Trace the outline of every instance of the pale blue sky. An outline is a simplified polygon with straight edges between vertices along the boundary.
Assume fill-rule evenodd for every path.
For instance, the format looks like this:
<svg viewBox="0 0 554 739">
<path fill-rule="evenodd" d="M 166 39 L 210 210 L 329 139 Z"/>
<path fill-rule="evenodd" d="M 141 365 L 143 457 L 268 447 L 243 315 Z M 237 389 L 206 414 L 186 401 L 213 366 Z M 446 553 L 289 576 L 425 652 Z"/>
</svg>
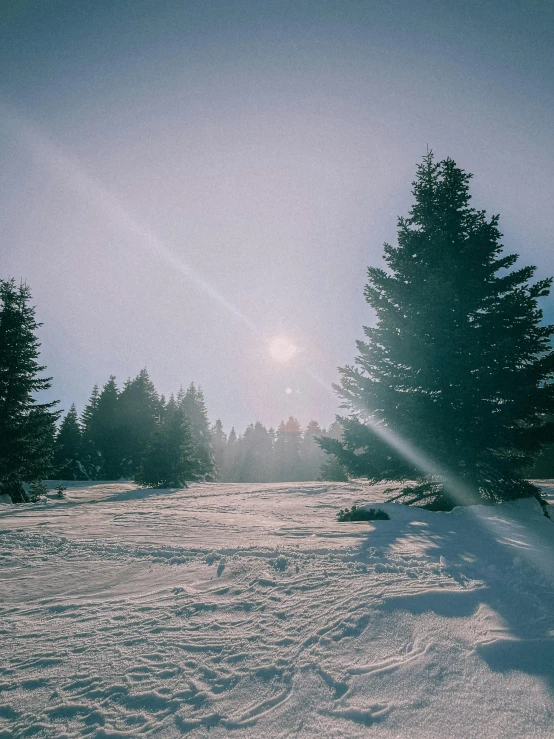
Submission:
<svg viewBox="0 0 554 739">
<path fill-rule="evenodd" d="M 336 366 L 352 361 L 362 325 L 372 320 L 362 294 L 367 264 L 380 264 L 383 241 L 395 241 L 396 216 L 407 212 L 416 163 L 429 144 L 441 158 L 449 155 L 473 174 L 474 205 L 500 215 L 506 248 L 539 267 L 540 277 L 554 272 L 554 103 L 554 5 L 549 2 L 400 1 L 396 2 L 193 2 L 172 0 L 12 1 L 0 9 L 0 163 L 0 275 L 28 279 L 43 325 L 43 358 L 54 378 L 53 393 L 66 409 L 74 399 L 81 410 L 94 382 L 103 383 L 111 372 L 122 382 L 146 365 L 158 389 L 166 393 L 194 380 L 203 386 L 211 418 L 241 428 L 258 418 L 269 425 L 292 413 L 304 423 L 314 416 L 327 425 L 337 408 L 326 386 L 337 379 Z M 304 350 L 287 366 L 276 365 L 267 355 L 266 340 L 283 332 Z"/>
</svg>

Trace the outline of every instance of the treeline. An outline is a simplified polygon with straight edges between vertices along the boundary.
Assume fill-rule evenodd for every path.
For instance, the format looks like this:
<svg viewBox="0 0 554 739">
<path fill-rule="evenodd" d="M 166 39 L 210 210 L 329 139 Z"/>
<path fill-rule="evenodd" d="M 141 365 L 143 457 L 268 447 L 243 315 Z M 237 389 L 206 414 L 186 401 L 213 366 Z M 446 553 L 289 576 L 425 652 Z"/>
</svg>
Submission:
<svg viewBox="0 0 554 739">
<path fill-rule="evenodd" d="M 53 468 L 56 478 L 70 480 L 105 480 L 132 479 L 142 484 L 176 486 L 185 484 L 187 480 L 214 480 L 216 475 L 210 430 L 204 398 L 201 390 L 191 383 L 186 392 L 182 390 L 167 399 L 158 393 L 144 368 L 134 379 L 128 379 L 120 390 L 117 385 L 115 376 L 111 376 L 101 390 L 95 386 L 80 419 L 74 404 L 63 419 L 55 438 L 53 453 Z"/>
<path fill-rule="evenodd" d="M 348 480 L 345 468 L 322 450 L 316 440 L 323 437 L 341 438 L 341 426 L 336 422 L 326 430 L 313 420 L 303 430 L 296 418 L 290 416 L 287 421 L 281 421 L 277 429 L 267 428 L 259 422 L 249 425 L 243 435 L 237 436 L 233 427 L 228 436 L 224 431 L 220 420 L 216 421 L 212 429 L 214 457 L 220 480 L 231 482 L 286 482 L 316 480 Z"/>
<path fill-rule="evenodd" d="M 57 402 L 39 403 L 36 394 L 51 387 L 51 378 L 42 376 L 45 369 L 39 362 L 38 327 L 28 285 L 0 279 L 0 495 L 9 495 L 14 503 L 42 495 L 44 479 L 77 480 L 107 480 L 130 479 L 147 486 L 178 487 L 195 480 L 244 482 L 295 481 L 315 479 L 347 479 L 344 468 L 323 452 L 316 442 L 317 437 L 341 438 L 340 427 L 336 424 L 326 431 L 313 420 L 304 431 L 295 418 L 290 418 L 276 429 L 268 429 L 259 422 L 251 425 L 239 437 L 233 428 L 227 437 L 220 420 L 210 427 L 203 393 L 194 383 L 167 398 L 159 394 L 145 369 L 119 387 L 112 375 L 102 388 L 95 386 L 81 416 L 73 404 L 61 421 Z M 23 483 L 31 484 L 31 497 L 26 493 Z"/>
<path fill-rule="evenodd" d="M 51 388 L 51 378 L 42 375 L 45 369 L 39 362 L 38 327 L 28 285 L 0 279 L 0 496 L 8 495 L 14 503 L 29 500 L 23 482 L 40 487 L 40 481 L 48 478 L 72 480 L 131 479 L 144 486 L 177 487 L 194 480 L 241 482 L 290 482 L 316 479 L 347 480 L 346 468 L 352 475 L 380 479 L 365 463 L 368 454 L 383 451 L 375 437 L 360 439 L 351 432 L 361 427 L 356 418 L 344 419 L 325 430 L 312 420 L 304 431 L 293 416 L 273 430 L 259 423 L 251 424 L 240 437 L 232 429 L 227 436 L 219 420 L 211 428 L 202 391 L 193 384 L 166 399 L 157 392 L 145 369 L 119 389 L 114 376 L 100 389 L 95 387 L 80 418 L 73 404 L 58 428 L 60 413 L 55 402 L 39 403 L 36 394 Z M 554 476 L 554 445 L 544 443 L 542 451 L 525 471 L 526 477 L 545 478 Z M 385 468 L 393 458 L 390 450 L 386 450 L 383 457 Z M 383 479 L 395 479 L 394 474 L 389 472 Z"/>
<path fill-rule="evenodd" d="M 133 479 L 141 484 L 176 486 L 192 480 L 243 482 L 297 481 L 318 479 L 322 474 L 328 479 L 347 479 L 343 467 L 326 461 L 327 456 L 316 442 L 316 438 L 330 436 L 340 439 L 340 427 L 336 423 L 328 430 L 322 429 L 316 421 L 311 421 L 304 431 L 294 417 L 280 423 L 277 429 L 267 428 L 259 422 L 250 425 L 242 435 L 238 436 L 233 428 L 227 436 L 220 420 L 210 427 L 203 391 L 192 382 L 186 391 L 181 390 L 167 400 L 157 392 L 145 368 L 134 379 L 130 379 L 119 389 L 113 375 L 101 390 L 96 385 L 80 418 L 74 404 L 63 419 L 55 438 L 53 452 L 53 470 L 56 478 L 67 480 L 104 480 Z"/>
</svg>

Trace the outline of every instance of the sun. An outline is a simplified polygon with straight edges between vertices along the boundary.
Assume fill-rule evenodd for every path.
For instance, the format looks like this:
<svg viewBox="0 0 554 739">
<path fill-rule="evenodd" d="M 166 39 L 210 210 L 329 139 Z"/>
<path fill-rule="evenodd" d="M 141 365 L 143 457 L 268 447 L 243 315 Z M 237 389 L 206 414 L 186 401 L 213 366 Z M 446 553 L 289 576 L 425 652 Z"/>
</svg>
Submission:
<svg viewBox="0 0 554 739">
<path fill-rule="evenodd" d="M 292 340 L 286 336 L 282 335 L 274 338 L 268 343 L 268 350 L 271 357 L 276 361 L 284 364 L 290 361 L 295 356 L 298 351 L 298 347 L 294 344 Z"/>
</svg>

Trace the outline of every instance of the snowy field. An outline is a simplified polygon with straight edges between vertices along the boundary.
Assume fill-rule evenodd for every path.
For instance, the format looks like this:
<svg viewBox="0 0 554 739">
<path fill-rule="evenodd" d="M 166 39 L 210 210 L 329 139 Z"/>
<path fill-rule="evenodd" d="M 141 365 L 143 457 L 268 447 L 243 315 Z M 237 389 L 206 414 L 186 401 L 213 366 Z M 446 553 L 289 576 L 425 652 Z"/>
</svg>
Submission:
<svg viewBox="0 0 554 739">
<path fill-rule="evenodd" d="M 458 737 L 554 737 L 554 523 L 544 517 L 536 501 L 434 513 L 386 503 L 391 521 L 337 524 L 334 517 L 341 506 L 383 500 L 383 488 L 352 483 L 246 484 L 200 484 L 183 491 L 144 491 L 125 483 L 70 487 L 65 500 L 36 505 L 0 506 L 0 629 L 0 738 L 131 737 L 346 737 Z"/>
</svg>

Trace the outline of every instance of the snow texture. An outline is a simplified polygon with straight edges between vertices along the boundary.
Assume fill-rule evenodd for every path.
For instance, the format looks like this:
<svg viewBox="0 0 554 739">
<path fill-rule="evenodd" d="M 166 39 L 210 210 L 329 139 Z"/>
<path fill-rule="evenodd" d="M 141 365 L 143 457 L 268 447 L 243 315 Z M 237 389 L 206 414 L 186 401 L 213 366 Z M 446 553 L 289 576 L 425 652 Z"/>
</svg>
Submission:
<svg viewBox="0 0 554 739">
<path fill-rule="evenodd" d="M 130 484 L 68 484 L 66 498 L 33 505 L 0 505 L 0 739 L 90 737 L 94 739 L 152 737 L 324 737 L 497 738 L 554 736 L 554 525 L 532 500 L 436 513 L 383 502 L 384 488 L 353 483 L 249 484 L 198 484 L 181 491 L 141 490 Z M 334 518 L 341 507 L 378 502 L 392 520 L 338 524 Z"/>
</svg>

